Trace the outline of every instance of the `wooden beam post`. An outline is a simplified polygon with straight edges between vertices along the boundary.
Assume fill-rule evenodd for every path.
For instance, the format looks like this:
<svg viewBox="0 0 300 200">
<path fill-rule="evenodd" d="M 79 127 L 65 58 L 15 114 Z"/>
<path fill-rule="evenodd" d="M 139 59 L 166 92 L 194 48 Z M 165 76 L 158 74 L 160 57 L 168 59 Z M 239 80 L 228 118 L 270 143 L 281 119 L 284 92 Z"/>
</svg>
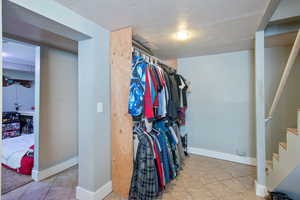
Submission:
<svg viewBox="0 0 300 200">
<path fill-rule="evenodd" d="M 130 186 L 133 168 L 133 144 L 132 121 L 131 117 L 128 113 L 128 99 L 131 73 L 132 51 L 132 28 L 125 28 L 111 33 L 111 106 L 112 144 L 112 184 L 114 193 L 124 198 L 128 198 L 129 188 Z"/>
</svg>

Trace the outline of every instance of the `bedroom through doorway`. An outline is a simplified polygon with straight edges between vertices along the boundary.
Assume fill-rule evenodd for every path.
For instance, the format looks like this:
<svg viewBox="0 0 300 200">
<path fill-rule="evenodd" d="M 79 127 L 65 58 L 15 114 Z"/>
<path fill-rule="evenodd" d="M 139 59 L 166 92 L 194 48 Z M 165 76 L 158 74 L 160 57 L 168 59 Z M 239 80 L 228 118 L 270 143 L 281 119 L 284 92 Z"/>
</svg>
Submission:
<svg viewBox="0 0 300 200">
<path fill-rule="evenodd" d="M 2 131 L 2 179 L 1 190 L 3 195 L 33 181 L 32 176 L 32 171 L 34 167 L 35 155 L 34 151 L 36 134 L 38 129 L 34 126 L 38 123 L 37 105 L 40 98 L 36 98 L 39 84 L 37 84 L 36 75 L 35 71 L 39 64 L 39 57 L 37 60 L 37 50 L 40 48 L 31 44 L 22 42 L 8 38 L 3 38 L 3 50 L 2 54 L 3 58 L 3 71 L 2 100 L 3 104 Z"/>
</svg>

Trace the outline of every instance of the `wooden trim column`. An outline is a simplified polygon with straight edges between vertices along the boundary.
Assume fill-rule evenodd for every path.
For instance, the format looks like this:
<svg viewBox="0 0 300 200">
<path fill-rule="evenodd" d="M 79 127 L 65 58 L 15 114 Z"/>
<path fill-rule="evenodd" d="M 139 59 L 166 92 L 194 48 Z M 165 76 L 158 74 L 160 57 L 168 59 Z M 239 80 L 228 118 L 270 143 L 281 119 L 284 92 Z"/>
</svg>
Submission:
<svg viewBox="0 0 300 200">
<path fill-rule="evenodd" d="M 132 48 L 132 28 L 125 28 L 111 33 L 111 104 L 111 108 L 112 116 L 111 114 L 112 146 L 112 185 L 114 193 L 124 198 L 128 197 L 133 168 L 133 144 L 132 121 L 131 117 L 128 113 L 128 98 L 131 74 Z"/>
</svg>

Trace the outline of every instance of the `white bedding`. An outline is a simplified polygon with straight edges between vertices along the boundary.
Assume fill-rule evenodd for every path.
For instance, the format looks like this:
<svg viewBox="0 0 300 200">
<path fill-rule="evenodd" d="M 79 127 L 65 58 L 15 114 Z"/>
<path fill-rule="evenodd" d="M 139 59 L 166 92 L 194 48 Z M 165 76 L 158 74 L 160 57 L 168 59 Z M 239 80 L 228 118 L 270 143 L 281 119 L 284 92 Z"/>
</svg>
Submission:
<svg viewBox="0 0 300 200">
<path fill-rule="evenodd" d="M 34 144 L 34 134 L 31 134 L 27 135 L 22 135 L 18 137 L 4 139 L 2 142 L 2 163 L 8 166 L 13 169 L 17 169 L 21 167 L 21 161 L 23 157 L 28 151 L 30 147 Z"/>
</svg>

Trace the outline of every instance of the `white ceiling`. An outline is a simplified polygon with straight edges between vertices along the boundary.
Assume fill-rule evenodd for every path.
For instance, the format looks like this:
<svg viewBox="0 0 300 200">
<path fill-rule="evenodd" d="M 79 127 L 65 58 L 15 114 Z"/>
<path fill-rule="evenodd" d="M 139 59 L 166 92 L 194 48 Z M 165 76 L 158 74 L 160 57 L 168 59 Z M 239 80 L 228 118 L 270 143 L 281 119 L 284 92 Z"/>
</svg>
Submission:
<svg viewBox="0 0 300 200">
<path fill-rule="evenodd" d="M 59 24 L 43 16 L 37 14 L 15 4 L 9 1 L 3 1 L 3 33 L 6 37 L 31 43 L 41 46 L 47 46 L 76 53 L 77 53 L 78 49 L 78 45 L 76 40 L 86 39 L 87 37 L 65 26 Z"/>
<path fill-rule="evenodd" d="M 8 39 L 4 39 L 3 42 L 3 51 L 5 55 L 4 57 L 3 55 L 3 60 L 8 62 L 18 64 L 29 65 L 34 66 L 35 62 L 35 46 L 29 44 L 18 42 Z"/>
<path fill-rule="evenodd" d="M 195 56 L 206 54 L 248 49 L 251 48 L 254 34 L 269 0 L 165 0 L 93 0 L 85 1 L 55 0 L 58 2 L 87 18 L 110 30 L 115 30 L 124 27 L 129 26 L 133 27 L 135 37 L 142 38 L 147 41 L 155 54 L 163 58 L 173 58 Z M 192 37 L 189 41 L 181 42 L 175 40 L 173 36 L 180 28 L 186 28 L 191 31 Z"/>
<path fill-rule="evenodd" d="M 270 20 L 270 21 L 274 21 L 288 18 L 298 16 L 300 15 L 299 9 L 300 11 L 300 1 L 298 0 L 281 0 L 279 5 L 277 9 Z"/>
</svg>

